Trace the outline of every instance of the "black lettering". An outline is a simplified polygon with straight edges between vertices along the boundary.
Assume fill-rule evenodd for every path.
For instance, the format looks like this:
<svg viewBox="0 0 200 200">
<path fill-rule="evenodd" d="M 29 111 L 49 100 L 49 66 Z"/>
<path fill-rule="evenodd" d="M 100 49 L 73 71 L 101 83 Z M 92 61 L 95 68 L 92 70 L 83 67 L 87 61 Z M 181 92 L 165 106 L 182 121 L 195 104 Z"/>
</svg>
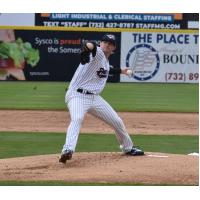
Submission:
<svg viewBox="0 0 200 200">
<path fill-rule="evenodd" d="M 172 55 L 170 60 L 171 60 L 172 65 L 173 64 L 176 64 L 178 61 L 178 56 L 176 55 Z"/>
<path fill-rule="evenodd" d="M 199 55 L 185 55 L 187 54 L 181 55 L 177 55 L 173 54 L 173 55 L 164 54 L 163 57 L 163 63 L 167 63 L 178 64 L 176 63 L 185 64 L 199 64 Z"/>
<path fill-rule="evenodd" d="M 169 63 L 170 62 L 169 55 L 165 54 L 164 53 L 163 60 L 164 63 Z"/>
</svg>

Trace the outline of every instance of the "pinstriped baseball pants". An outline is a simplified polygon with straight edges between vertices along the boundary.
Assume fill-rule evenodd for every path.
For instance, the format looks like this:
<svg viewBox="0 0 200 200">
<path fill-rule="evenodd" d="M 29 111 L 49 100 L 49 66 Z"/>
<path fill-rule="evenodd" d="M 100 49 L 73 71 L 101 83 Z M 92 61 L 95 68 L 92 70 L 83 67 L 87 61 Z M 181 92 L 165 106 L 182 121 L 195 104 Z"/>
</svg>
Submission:
<svg viewBox="0 0 200 200">
<path fill-rule="evenodd" d="M 117 139 L 123 152 L 127 152 L 128 151 L 132 148 L 133 144 L 133 143 L 129 135 L 126 130 L 123 122 L 116 112 L 114 110 L 102 97 L 98 95 L 84 94 L 76 92 L 67 92 L 66 96 L 65 97 L 65 101 L 68 107 L 70 113 L 71 121 L 68 127 L 66 137 L 66 141 L 63 147 L 62 152 L 66 150 L 72 150 L 74 153 L 78 139 L 79 134 L 84 117 L 87 112 L 99 118 L 105 122 L 112 127 L 115 131 Z"/>
</svg>

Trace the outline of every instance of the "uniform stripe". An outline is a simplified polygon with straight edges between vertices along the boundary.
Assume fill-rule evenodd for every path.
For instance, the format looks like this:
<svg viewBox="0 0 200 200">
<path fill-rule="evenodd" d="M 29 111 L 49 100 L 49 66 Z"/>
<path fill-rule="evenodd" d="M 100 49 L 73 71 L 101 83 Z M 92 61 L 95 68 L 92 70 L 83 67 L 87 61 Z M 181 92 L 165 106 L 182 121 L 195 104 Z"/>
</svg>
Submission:
<svg viewBox="0 0 200 200">
<path fill-rule="evenodd" d="M 107 70 L 107 74 L 109 71 L 109 63 L 103 52 L 100 47 L 97 47 L 97 53 L 95 57 L 93 58 L 91 54 L 90 57 L 90 63 L 84 65 L 80 64 L 77 69 L 74 75 L 70 84 L 69 89 L 70 90 L 76 91 L 79 88 L 81 88 L 89 91 L 95 94 L 97 94 L 101 93 L 101 92 L 105 86 L 108 76 L 108 73 L 107 75 L 105 78 L 101 78 L 98 76 L 97 75 L 97 71 L 99 71 L 101 67 L 102 68 L 105 70 Z"/>
<path fill-rule="evenodd" d="M 125 126 L 123 122 L 116 112 L 114 110 L 102 97 L 96 95 L 94 104 L 92 107 L 88 112 L 102 120 L 112 127 L 115 130 L 116 136 L 120 144 L 123 148 L 123 151 L 127 151 L 131 149 L 133 145 L 132 141 L 127 132 Z"/>
<path fill-rule="evenodd" d="M 80 64 L 75 73 L 73 77 L 68 90 L 65 97 L 65 101 L 68 107 L 70 113 L 71 121 L 67 130 L 66 139 L 62 152 L 66 150 L 72 150 L 74 153 L 77 143 L 79 134 L 86 111 L 104 121 L 112 127 L 115 131 L 117 139 L 121 147 L 124 152 L 130 151 L 133 145 L 133 143 L 129 135 L 126 130 L 124 123 L 118 115 L 110 105 L 99 95 L 105 86 L 108 77 L 109 67 L 109 63 L 102 50 L 98 46 L 97 53 L 95 57 L 90 56 L 90 62 L 84 65 Z M 95 94 L 86 94 L 78 93 L 76 89 L 80 88 L 89 91 Z M 101 77 L 96 74 L 101 69 L 107 71 L 106 77 Z"/>
</svg>

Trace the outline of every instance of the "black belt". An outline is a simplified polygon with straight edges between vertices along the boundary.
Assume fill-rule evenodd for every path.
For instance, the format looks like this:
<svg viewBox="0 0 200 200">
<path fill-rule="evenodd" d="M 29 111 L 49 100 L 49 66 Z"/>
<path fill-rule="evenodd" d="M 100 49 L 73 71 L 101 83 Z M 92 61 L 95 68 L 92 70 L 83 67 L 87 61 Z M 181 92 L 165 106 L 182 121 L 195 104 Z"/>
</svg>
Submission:
<svg viewBox="0 0 200 200">
<path fill-rule="evenodd" d="M 93 93 L 92 93 L 86 90 L 79 88 L 78 87 L 77 92 L 85 94 L 95 94 Z"/>
</svg>

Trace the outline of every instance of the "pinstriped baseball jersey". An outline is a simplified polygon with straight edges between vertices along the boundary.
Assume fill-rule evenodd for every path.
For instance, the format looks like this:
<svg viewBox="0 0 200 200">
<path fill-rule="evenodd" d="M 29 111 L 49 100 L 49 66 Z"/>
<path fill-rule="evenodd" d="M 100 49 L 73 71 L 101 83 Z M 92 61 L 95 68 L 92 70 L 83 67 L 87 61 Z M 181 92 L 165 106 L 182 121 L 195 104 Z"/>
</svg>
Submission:
<svg viewBox="0 0 200 200">
<path fill-rule="evenodd" d="M 69 151 L 67 150 L 74 152 L 76 147 L 79 134 L 84 117 L 87 112 L 99 118 L 104 121 L 111 126 L 114 130 L 116 134 L 117 139 L 123 152 L 129 152 L 133 145 L 132 141 L 126 130 L 124 123 L 113 108 L 99 95 L 104 88 L 108 78 L 109 70 L 109 62 L 105 55 L 103 51 L 103 46 L 97 47 L 97 51 L 95 57 L 90 56 L 90 62 L 84 65 L 80 64 L 77 69 L 73 77 L 68 90 L 65 97 L 65 103 L 66 103 L 70 113 L 71 121 L 68 127 L 66 136 L 66 140 L 62 150 L 62 152 Z"/>
<path fill-rule="evenodd" d="M 70 84 L 69 89 L 71 91 L 75 91 L 79 88 L 92 92 L 93 94 L 97 94 L 101 93 L 101 92 L 105 86 L 108 77 L 109 69 L 109 62 L 107 58 L 105 56 L 103 52 L 100 47 L 97 47 L 97 52 L 95 57 L 93 58 L 91 54 L 90 57 L 90 62 L 84 65 L 80 64 L 77 69 L 74 75 Z"/>
</svg>

